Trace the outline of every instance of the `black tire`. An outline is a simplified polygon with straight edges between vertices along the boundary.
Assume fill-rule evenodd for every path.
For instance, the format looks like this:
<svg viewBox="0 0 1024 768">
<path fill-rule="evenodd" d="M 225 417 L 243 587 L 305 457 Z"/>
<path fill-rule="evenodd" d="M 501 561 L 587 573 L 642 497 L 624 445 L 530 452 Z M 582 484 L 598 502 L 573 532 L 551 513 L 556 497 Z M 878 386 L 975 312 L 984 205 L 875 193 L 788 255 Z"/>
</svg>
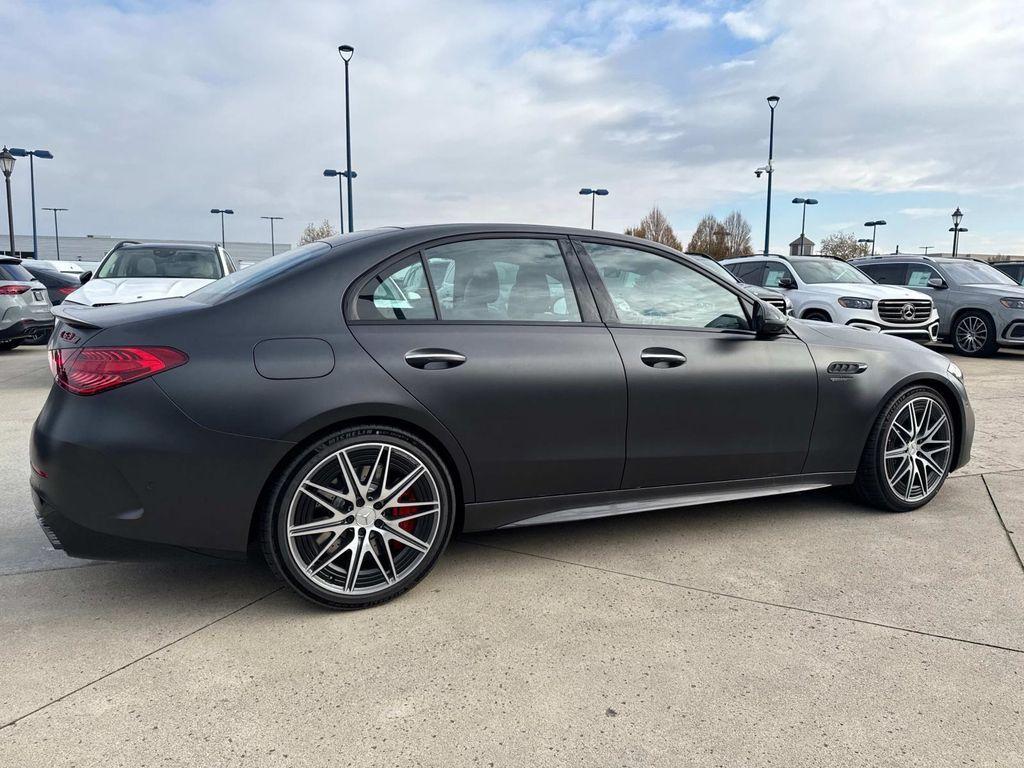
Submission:
<svg viewBox="0 0 1024 768">
<path fill-rule="evenodd" d="M 431 570 L 452 536 L 456 516 L 454 485 L 445 463 L 430 446 L 414 435 L 396 428 L 376 425 L 365 425 L 338 431 L 312 444 L 281 472 L 268 495 L 268 503 L 262 514 L 261 543 L 265 558 L 273 571 L 303 597 L 321 606 L 338 610 L 356 610 L 384 603 L 411 589 Z M 437 520 L 430 546 L 407 572 L 394 571 L 395 581 L 369 594 L 341 594 L 323 586 L 306 575 L 302 564 L 296 561 L 295 548 L 289 546 L 288 515 L 300 486 L 309 473 L 340 451 L 367 443 L 388 445 L 410 454 L 421 462 L 436 489 L 438 500 Z M 375 531 L 366 531 L 367 543 L 389 547 L 391 543 L 378 537 Z M 386 562 L 382 550 L 375 546 L 376 559 Z M 365 503 L 368 510 L 372 497 L 368 492 Z M 393 562 L 403 555 L 387 557 Z M 346 502 L 332 499 L 340 507 Z M 356 568 L 356 578 L 364 572 Z M 381 568 L 381 577 L 387 573 Z"/>
<path fill-rule="evenodd" d="M 979 357 L 993 356 L 998 348 L 998 343 L 996 327 L 990 315 L 983 311 L 969 310 L 957 316 L 950 329 L 950 342 L 957 353 L 964 356 Z M 978 338 L 983 335 L 984 339 Z"/>
<path fill-rule="evenodd" d="M 824 311 L 812 309 L 803 314 L 802 319 L 832 323 L 833 321 L 830 315 Z"/>
<path fill-rule="evenodd" d="M 896 394 L 883 408 L 868 437 L 854 483 L 854 490 L 861 500 L 874 507 L 891 512 L 907 512 L 921 507 L 931 501 L 941 488 L 948 476 L 953 457 L 953 422 L 949 407 L 943 397 L 930 387 L 914 385 Z M 946 418 L 949 428 L 950 447 L 946 454 L 944 471 L 933 489 L 920 499 L 908 501 L 900 497 L 890 484 L 885 471 L 885 457 L 886 443 L 892 423 L 908 402 L 923 397 L 930 399 Z"/>
</svg>

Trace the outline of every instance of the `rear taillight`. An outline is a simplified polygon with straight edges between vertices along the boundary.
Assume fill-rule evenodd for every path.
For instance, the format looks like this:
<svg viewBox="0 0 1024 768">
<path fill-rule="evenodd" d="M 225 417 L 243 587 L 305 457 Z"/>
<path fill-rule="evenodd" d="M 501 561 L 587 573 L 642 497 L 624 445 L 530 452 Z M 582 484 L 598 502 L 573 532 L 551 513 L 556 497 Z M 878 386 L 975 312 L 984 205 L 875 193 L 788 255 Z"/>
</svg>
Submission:
<svg viewBox="0 0 1024 768">
<path fill-rule="evenodd" d="M 19 295 L 29 291 L 29 286 L 17 285 L 2 285 L 0 288 L 0 295 Z"/>
<path fill-rule="evenodd" d="M 188 357 L 184 352 L 168 347 L 86 347 L 77 349 L 50 349 L 50 366 L 58 385 L 70 392 L 80 395 L 92 395 L 127 384 L 182 365 L 188 361 Z"/>
<path fill-rule="evenodd" d="M 77 290 L 77 286 L 66 286 L 58 289 L 58 292 L 63 295 L 68 295 Z"/>
</svg>

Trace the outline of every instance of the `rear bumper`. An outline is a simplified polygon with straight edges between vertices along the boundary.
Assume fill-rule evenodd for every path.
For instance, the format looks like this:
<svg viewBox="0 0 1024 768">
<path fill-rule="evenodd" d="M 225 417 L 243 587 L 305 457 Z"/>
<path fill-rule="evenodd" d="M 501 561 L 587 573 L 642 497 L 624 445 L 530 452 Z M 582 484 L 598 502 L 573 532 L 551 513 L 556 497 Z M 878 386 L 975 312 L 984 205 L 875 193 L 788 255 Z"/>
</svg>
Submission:
<svg viewBox="0 0 1024 768">
<path fill-rule="evenodd" d="M 169 554 L 176 548 L 214 554 L 243 553 L 247 550 L 251 523 L 264 483 L 292 444 L 244 437 L 208 430 L 192 422 L 173 405 L 151 379 L 90 397 L 75 396 L 55 386 L 34 426 L 30 447 L 32 497 L 38 519 L 49 536 L 71 556 L 101 559 L 136 559 Z"/>
<path fill-rule="evenodd" d="M 0 342 L 20 340 L 33 340 L 41 338 L 52 332 L 54 325 L 54 320 L 51 316 L 48 320 L 27 319 L 18 321 L 0 330 Z"/>
</svg>

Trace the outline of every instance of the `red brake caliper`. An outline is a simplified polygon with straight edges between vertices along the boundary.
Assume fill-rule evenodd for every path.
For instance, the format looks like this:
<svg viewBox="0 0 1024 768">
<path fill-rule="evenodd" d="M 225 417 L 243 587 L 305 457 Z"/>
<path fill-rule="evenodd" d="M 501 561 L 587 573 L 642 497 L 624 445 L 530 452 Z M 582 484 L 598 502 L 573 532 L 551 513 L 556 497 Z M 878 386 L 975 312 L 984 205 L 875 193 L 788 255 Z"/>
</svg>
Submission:
<svg viewBox="0 0 1024 768">
<path fill-rule="evenodd" d="M 394 518 L 399 518 L 416 513 L 417 507 L 413 506 L 406 507 L 398 506 L 394 510 Z M 416 496 L 413 489 L 408 489 L 397 498 L 398 503 L 413 503 L 417 501 Z M 407 532 L 412 532 L 415 525 L 415 520 L 409 520 L 398 522 L 399 527 Z M 400 549 L 403 545 L 393 539 L 391 542 L 393 550 Z"/>
</svg>

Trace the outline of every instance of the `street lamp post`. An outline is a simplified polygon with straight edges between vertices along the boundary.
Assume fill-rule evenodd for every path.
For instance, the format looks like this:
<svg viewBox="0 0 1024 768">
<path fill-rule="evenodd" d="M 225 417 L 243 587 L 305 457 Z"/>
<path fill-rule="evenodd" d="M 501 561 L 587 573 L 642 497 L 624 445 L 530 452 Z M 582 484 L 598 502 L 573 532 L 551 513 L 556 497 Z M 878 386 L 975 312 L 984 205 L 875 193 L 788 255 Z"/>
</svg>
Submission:
<svg viewBox="0 0 1024 768">
<path fill-rule="evenodd" d="M 769 156 L 767 165 L 760 168 L 755 171 L 755 175 L 759 177 L 762 172 L 767 173 L 768 177 L 767 189 L 764 255 L 767 256 L 769 252 L 771 204 L 773 167 L 774 123 L 774 112 L 777 105 L 781 98 L 773 95 L 766 98 L 770 108 Z"/>
<path fill-rule="evenodd" d="M 924 255 L 926 256 L 928 255 L 928 251 L 934 247 L 932 246 L 918 246 L 924 251 Z"/>
<path fill-rule="evenodd" d="M 800 256 L 804 255 L 805 234 L 806 212 L 806 207 L 809 205 L 817 205 L 818 203 L 817 199 L 807 198 L 801 198 L 797 197 L 790 201 L 794 204 L 802 204 L 802 219 L 800 241 Z"/>
<path fill-rule="evenodd" d="M 877 235 L 877 226 L 884 226 L 888 223 L 884 220 L 876 220 L 874 221 L 868 221 L 864 223 L 864 226 L 872 228 L 871 249 L 871 256 L 875 256 L 875 242 Z"/>
<path fill-rule="evenodd" d="M 261 219 L 269 220 L 270 224 L 271 236 L 271 254 L 273 257 L 276 253 L 275 247 L 274 226 L 274 222 L 278 220 L 283 220 L 283 217 L 275 216 L 260 216 Z"/>
<path fill-rule="evenodd" d="M 345 66 L 345 114 L 346 136 L 346 172 L 348 199 L 348 228 L 350 233 L 354 231 L 352 188 L 352 180 L 354 176 L 352 170 L 351 149 L 350 114 L 349 83 L 349 63 L 354 53 L 354 48 L 350 45 L 342 45 L 337 48 Z"/>
<path fill-rule="evenodd" d="M 30 161 L 30 180 L 33 238 L 33 252 L 36 258 L 39 258 L 36 216 L 36 207 L 34 185 L 34 158 L 49 159 L 53 158 L 52 152 L 45 150 L 27 150 L 20 148 L 11 148 L 9 152 L 16 157 L 23 157 L 28 156 Z"/>
<path fill-rule="evenodd" d="M 225 233 L 225 222 L 224 218 L 225 214 L 232 215 L 235 213 L 232 209 L 215 209 L 217 208 L 209 210 L 211 214 L 219 214 L 221 219 L 222 239 L 222 248 L 226 248 Z"/>
<path fill-rule="evenodd" d="M 42 207 L 44 211 L 52 211 L 54 220 L 54 225 L 56 248 L 56 255 L 58 262 L 60 259 L 59 240 L 58 217 L 58 212 L 65 212 L 69 209 L 65 208 Z M 36 253 L 36 258 L 39 258 L 38 253 Z"/>
<path fill-rule="evenodd" d="M 15 157 L 5 145 L 0 153 L 0 171 L 2 171 L 5 180 L 7 204 L 9 231 L 10 255 L 15 256 L 15 244 L 11 187 L 10 179 L 15 163 Z"/>
<path fill-rule="evenodd" d="M 867 244 L 871 243 L 873 247 L 874 240 L 870 238 L 861 238 L 857 240 L 857 244 L 864 246 L 865 252 L 867 249 Z"/>
<path fill-rule="evenodd" d="M 609 193 L 607 189 L 599 189 L 583 188 L 579 190 L 579 195 L 587 195 L 591 196 L 592 207 L 591 214 L 591 229 L 595 229 L 595 202 L 596 196 L 607 196 Z"/>
<path fill-rule="evenodd" d="M 952 214 L 952 218 L 955 225 L 948 230 L 953 234 L 952 257 L 957 259 L 959 234 L 962 232 L 968 232 L 967 228 L 960 227 L 960 223 L 964 215 L 958 206 Z"/>
<path fill-rule="evenodd" d="M 339 221 L 340 225 L 339 234 L 345 234 L 345 223 L 343 191 L 343 178 L 349 179 L 350 181 L 358 176 L 357 172 L 353 171 L 340 171 L 332 169 L 325 169 L 322 174 L 326 177 L 337 177 L 339 184 L 339 210 L 340 216 Z"/>
</svg>

